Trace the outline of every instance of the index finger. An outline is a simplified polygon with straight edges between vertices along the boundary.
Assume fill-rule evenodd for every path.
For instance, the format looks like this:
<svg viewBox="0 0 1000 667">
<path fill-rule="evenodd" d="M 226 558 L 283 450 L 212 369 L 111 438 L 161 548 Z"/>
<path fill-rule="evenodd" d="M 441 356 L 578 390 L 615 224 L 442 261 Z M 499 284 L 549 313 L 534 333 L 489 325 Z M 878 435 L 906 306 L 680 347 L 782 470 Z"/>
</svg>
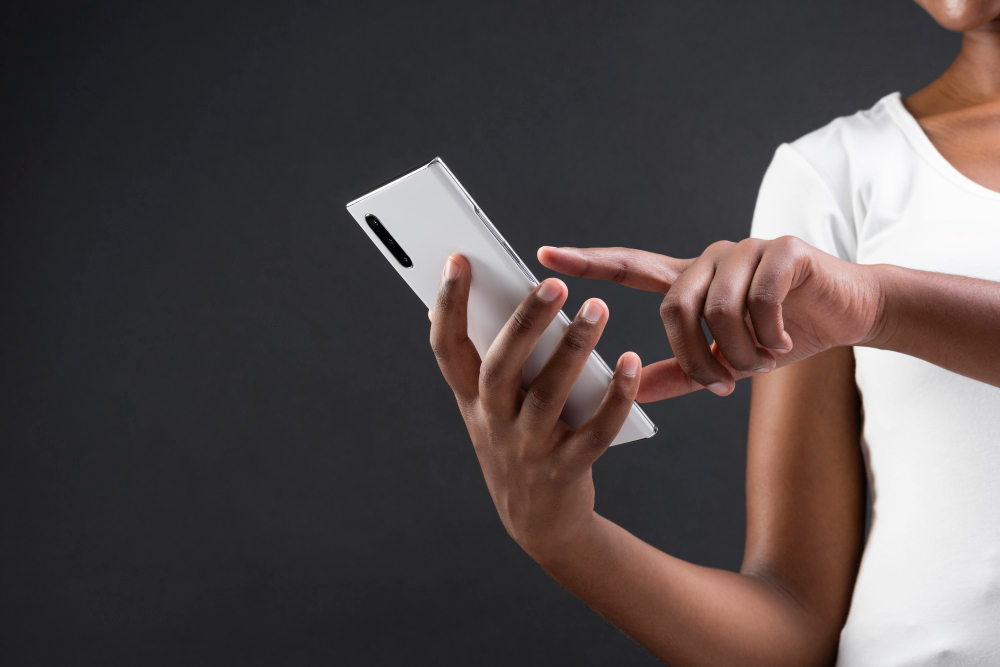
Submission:
<svg viewBox="0 0 1000 667">
<path fill-rule="evenodd" d="M 542 246 L 537 253 L 538 260 L 546 267 L 567 275 L 613 281 L 634 289 L 665 293 L 684 269 L 692 263 L 695 259 L 680 259 L 646 251 L 622 247 L 600 248 L 582 248 Z"/>
</svg>

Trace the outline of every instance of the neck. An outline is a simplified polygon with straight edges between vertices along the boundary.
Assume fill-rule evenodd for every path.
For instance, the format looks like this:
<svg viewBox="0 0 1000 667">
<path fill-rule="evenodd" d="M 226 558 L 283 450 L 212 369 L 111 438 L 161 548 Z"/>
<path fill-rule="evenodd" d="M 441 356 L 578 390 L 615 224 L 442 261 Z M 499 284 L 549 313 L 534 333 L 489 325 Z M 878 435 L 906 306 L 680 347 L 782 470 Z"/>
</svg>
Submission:
<svg viewBox="0 0 1000 667">
<path fill-rule="evenodd" d="M 952 65 L 942 76 L 940 80 L 962 101 L 972 104 L 982 104 L 1000 100 L 1000 19 L 996 19 L 981 27 L 964 33 L 961 51 Z"/>
</svg>

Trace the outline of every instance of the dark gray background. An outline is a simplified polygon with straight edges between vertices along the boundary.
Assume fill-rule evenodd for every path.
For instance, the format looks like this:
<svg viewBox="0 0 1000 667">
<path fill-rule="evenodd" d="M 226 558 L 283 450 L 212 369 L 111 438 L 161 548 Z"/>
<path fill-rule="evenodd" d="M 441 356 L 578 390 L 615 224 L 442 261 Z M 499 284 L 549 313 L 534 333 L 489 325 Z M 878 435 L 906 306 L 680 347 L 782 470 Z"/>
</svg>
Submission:
<svg viewBox="0 0 1000 667">
<path fill-rule="evenodd" d="M 428 350 L 425 311 L 342 208 L 348 200 L 407 168 L 440 154 L 538 274 L 533 249 L 542 244 L 622 244 L 689 257 L 715 239 L 745 237 L 761 176 L 776 146 L 894 91 L 912 92 L 943 71 L 959 45 L 908 0 L 588 3 L 249 3 L 6 7 L 4 26 L 0 270 L 2 569 L 0 641 L 6 664 L 415 664 L 448 665 L 654 664 L 650 656 L 548 579 L 507 537 L 490 502 L 456 408 Z M 744 471 L 748 386 L 724 400 L 703 393 L 647 407 L 661 434 L 611 451 L 596 466 L 599 511 L 671 554 L 715 567 L 738 568 L 744 535 Z M 634 348 L 647 362 L 669 354 L 653 295 L 571 279 L 569 309 L 593 294 L 607 299 L 613 317 L 599 348 L 608 359 Z"/>
</svg>

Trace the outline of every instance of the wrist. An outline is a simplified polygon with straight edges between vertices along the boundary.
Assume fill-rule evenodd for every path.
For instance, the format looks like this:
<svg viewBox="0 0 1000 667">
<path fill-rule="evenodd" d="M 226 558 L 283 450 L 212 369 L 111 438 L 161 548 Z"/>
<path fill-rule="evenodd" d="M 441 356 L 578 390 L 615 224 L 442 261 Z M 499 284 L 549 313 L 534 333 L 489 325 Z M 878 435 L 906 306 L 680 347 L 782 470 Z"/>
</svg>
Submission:
<svg viewBox="0 0 1000 667">
<path fill-rule="evenodd" d="M 566 568 L 579 560 L 593 542 L 598 530 L 598 515 L 593 511 L 570 531 L 564 533 L 557 539 L 544 539 L 521 545 L 525 552 L 543 568 L 550 573 Z"/>
<path fill-rule="evenodd" d="M 901 295 L 905 293 L 902 284 L 904 269 L 887 264 L 865 266 L 872 283 L 874 316 L 868 334 L 858 345 L 882 349 L 890 349 L 897 333 Z"/>
</svg>

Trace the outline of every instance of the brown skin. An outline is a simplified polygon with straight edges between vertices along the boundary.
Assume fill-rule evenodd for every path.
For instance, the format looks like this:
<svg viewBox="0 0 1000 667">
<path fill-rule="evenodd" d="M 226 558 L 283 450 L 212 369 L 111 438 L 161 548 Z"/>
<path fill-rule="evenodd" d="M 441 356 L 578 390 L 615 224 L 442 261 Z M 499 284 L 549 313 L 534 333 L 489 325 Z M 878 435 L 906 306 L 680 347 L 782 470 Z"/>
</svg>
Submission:
<svg viewBox="0 0 1000 667">
<path fill-rule="evenodd" d="M 472 267 L 459 255 L 448 260 L 432 319 L 431 343 L 446 379 L 453 388 L 502 522 L 512 537 L 562 585 L 662 659 L 676 665 L 829 664 L 835 659 L 838 637 L 846 616 L 862 549 L 865 480 L 859 445 L 860 403 L 854 382 L 852 345 L 869 345 L 912 355 L 1000 387 L 1000 360 L 990 342 L 1000 340 L 1000 284 L 887 266 L 854 266 L 787 236 L 778 240 L 712 244 L 698 259 L 682 260 L 631 249 L 539 249 L 541 263 L 566 274 L 614 280 L 635 288 L 665 293 L 661 314 L 675 357 L 641 369 L 633 352 L 621 356 L 605 401 L 592 419 L 575 431 L 559 420 L 562 404 L 608 319 L 606 305 L 590 299 L 572 323 L 563 343 L 526 392 L 519 388 L 519 370 L 536 341 L 566 299 L 566 286 L 549 278 L 526 298 L 481 361 L 467 335 L 465 314 Z M 754 374 L 748 450 L 746 551 L 740 573 L 700 567 L 666 555 L 595 513 L 591 466 L 618 432 L 633 398 L 660 400 L 712 385 L 716 394 L 729 394 L 736 380 Z M 965 31 L 962 53 L 943 77 L 905 101 L 934 143 L 959 171 L 989 188 L 1000 189 L 999 151 L 983 151 L 981 145 L 1000 146 L 1000 20 L 1000 0 L 920 2 L 945 27 Z M 696 323 L 705 318 L 717 343 L 710 346 Z"/>
<path fill-rule="evenodd" d="M 943 26 L 963 33 L 962 49 L 953 64 L 937 79 L 925 88 L 906 98 L 905 103 L 940 153 L 965 176 L 990 189 L 1000 192 L 1000 170 L 997 166 L 997 157 L 1000 153 L 1000 38 L 1000 0 L 984 0 L 965 2 L 954 0 L 918 0 L 920 4 Z"/>
</svg>

